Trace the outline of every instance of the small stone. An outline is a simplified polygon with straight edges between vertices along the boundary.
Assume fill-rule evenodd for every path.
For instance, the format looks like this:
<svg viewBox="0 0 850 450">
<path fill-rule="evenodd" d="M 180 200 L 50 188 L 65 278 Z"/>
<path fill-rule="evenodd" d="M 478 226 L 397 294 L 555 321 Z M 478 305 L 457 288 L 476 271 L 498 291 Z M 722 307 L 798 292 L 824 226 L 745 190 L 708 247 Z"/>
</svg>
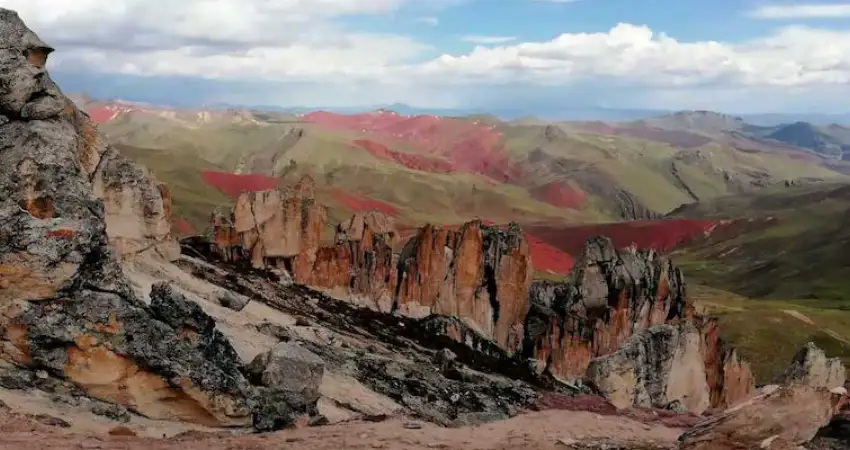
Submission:
<svg viewBox="0 0 850 450">
<path fill-rule="evenodd" d="M 30 417 L 37 422 L 45 425 L 58 427 L 65 428 L 70 428 L 71 424 L 63 419 L 48 415 L 44 414 L 38 414 L 30 416 Z"/>
<path fill-rule="evenodd" d="M 124 426 L 117 426 L 109 430 L 108 434 L 114 436 L 137 436 L 137 433 L 132 429 L 128 427 Z"/>
<path fill-rule="evenodd" d="M 404 428 L 413 430 L 418 429 L 422 429 L 422 425 L 420 423 L 414 422 L 407 422 L 404 424 Z"/>
<path fill-rule="evenodd" d="M 306 318 L 299 316 L 296 319 L 295 326 L 304 327 L 309 326 L 311 325 L 309 321 Z"/>
<path fill-rule="evenodd" d="M 43 380 L 48 378 L 49 376 L 47 372 L 43 370 L 40 370 L 36 371 L 36 377 Z"/>
<path fill-rule="evenodd" d="M 558 439 L 556 443 L 561 445 L 568 446 L 573 446 L 575 445 L 579 442 L 573 439 Z"/>
<path fill-rule="evenodd" d="M 241 311 L 246 307 L 250 300 L 249 298 L 238 294 L 233 293 L 229 291 L 226 291 L 218 296 L 219 303 L 223 306 L 236 311 Z"/>
</svg>

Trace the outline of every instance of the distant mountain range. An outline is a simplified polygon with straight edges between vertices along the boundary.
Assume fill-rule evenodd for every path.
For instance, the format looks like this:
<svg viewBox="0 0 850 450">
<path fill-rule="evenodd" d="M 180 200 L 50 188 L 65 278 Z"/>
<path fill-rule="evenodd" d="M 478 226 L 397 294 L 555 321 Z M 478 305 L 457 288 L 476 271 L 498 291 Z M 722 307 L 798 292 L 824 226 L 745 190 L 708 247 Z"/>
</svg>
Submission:
<svg viewBox="0 0 850 450">
<path fill-rule="evenodd" d="M 658 129 L 714 135 L 721 133 L 731 133 L 754 139 L 773 141 L 799 148 L 803 148 L 832 159 L 850 159 L 850 128 L 836 124 L 822 125 L 801 121 L 766 126 L 755 124 L 744 118 L 707 111 L 686 111 L 640 120 L 638 123 Z"/>
</svg>

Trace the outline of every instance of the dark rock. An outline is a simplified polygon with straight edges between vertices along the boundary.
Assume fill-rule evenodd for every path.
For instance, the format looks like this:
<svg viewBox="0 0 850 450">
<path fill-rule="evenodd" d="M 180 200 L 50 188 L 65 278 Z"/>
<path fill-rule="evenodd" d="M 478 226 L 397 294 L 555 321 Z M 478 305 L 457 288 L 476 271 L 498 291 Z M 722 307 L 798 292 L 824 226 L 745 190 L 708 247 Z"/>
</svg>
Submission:
<svg viewBox="0 0 850 450">
<path fill-rule="evenodd" d="M 223 306 L 231 309 L 236 311 L 240 311 L 246 307 L 250 300 L 249 298 L 227 291 L 218 296 L 219 303 Z"/>
<path fill-rule="evenodd" d="M 106 417 L 113 420 L 126 423 L 130 421 L 131 416 L 127 409 L 119 405 L 97 401 L 93 401 L 90 411 L 94 414 Z"/>
<path fill-rule="evenodd" d="M 305 396 L 290 390 L 275 388 L 261 388 L 256 389 L 255 407 L 253 413 L 253 427 L 259 431 L 273 431 L 293 426 L 301 419 L 317 416 L 318 412 L 315 401 L 309 402 Z"/>
<path fill-rule="evenodd" d="M 286 327 L 268 322 L 264 322 L 256 326 L 257 331 L 268 336 L 273 337 L 277 339 L 282 342 L 287 342 L 291 340 L 292 336 L 290 332 Z"/>
<path fill-rule="evenodd" d="M 44 425 L 57 427 L 64 428 L 70 428 L 72 425 L 68 422 L 60 418 L 59 418 L 45 414 L 36 414 L 34 415 L 28 415 L 28 417 L 35 421 Z"/>
<path fill-rule="evenodd" d="M 51 48 L 30 31 L 13 11 L 0 9 L 0 112 L 7 120 L 0 128 L 0 274 L 0 328 L 4 329 L 3 357 L 32 370 L 46 370 L 52 377 L 38 383 L 58 377 L 71 382 L 101 400 L 117 403 L 154 418 L 181 417 L 208 425 L 247 425 L 250 421 L 251 387 L 238 370 L 241 365 L 224 337 L 214 329 L 214 323 L 190 306 L 186 309 L 163 285 L 157 288 L 152 309 L 135 297 L 106 235 L 106 208 L 95 192 L 95 184 L 105 184 L 100 162 L 108 150 L 87 116 L 59 91 L 44 67 Z M 151 392 L 127 389 L 141 377 L 151 385 Z M 121 379 L 102 378 L 101 370 L 125 374 Z M 173 414 L 173 410 L 194 411 L 197 415 Z M 158 209 L 167 210 L 165 202 Z"/>
<path fill-rule="evenodd" d="M 324 372 L 324 362 L 317 355 L 294 343 L 279 343 L 270 350 L 259 355 L 246 367 L 246 371 L 255 383 L 267 387 L 258 393 L 258 405 L 254 415 L 254 426 L 259 430 L 268 430 L 290 425 L 303 415 L 311 416 L 317 413 L 316 405 L 320 396 L 319 390 Z"/>
</svg>

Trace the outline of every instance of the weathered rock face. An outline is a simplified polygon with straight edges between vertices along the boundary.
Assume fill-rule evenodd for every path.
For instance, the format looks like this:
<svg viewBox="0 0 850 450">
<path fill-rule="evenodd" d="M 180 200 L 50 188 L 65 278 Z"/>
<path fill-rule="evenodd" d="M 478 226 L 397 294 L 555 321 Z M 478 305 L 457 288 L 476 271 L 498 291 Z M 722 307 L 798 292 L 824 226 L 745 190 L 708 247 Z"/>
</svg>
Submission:
<svg viewBox="0 0 850 450">
<path fill-rule="evenodd" d="M 608 238 L 591 238 L 566 282 L 535 282 L 530 289 L 531 308 L 526 319 L 526 334 L 523 349 L 524 356 L 537 361 L 539 367 L 560 378 L 570 380 L 584 377 L 593 360 L 623 350 L 620 354 L 599 362 L 590 373 L 590 378 L 609 386 L 622 404 L 628 400 L 658 407 L 678 399 L 690 410 L 702 412 L 708 406 L 721 407 L 746 396 L 753 389 L 753 380 L 748 367 L 725 349 L 716 334 L 716 321 L 694 318 L 693 305 L 687 298 L 682 274 L 670 261 L 650 251 L 616 250 Z M 663 324 L 675 325 L 690 324 L 683 333 L 681 328 L 663 328 L 634 337 L 636 333 Z M 643 376 L 662 367 L 670 367 L 653 380 Z M 705 379 L 709 390 L 708 405 L 703 390 L 704 384 L 697 383 L 696 379 Z M 629 361 L 634 356 L 653 367 L 640 367 Z M 694 343 L 701 357 L 701 364 L 695 362 Z M 657 344 L 664 348 L 650 348 Z"/>
<path fill-rule="evenodd" d="M 134 296 L 107 238 L 107 215 L 92 186 L 100 181 L 106 193 L 114 176 L 124 176 L 123 164 L 97 136 L 88 119 L 61 93 L 44 68 L 51 49 L 24 25 L 15 12 L 0 8 L 0 127 L 0 358 L 34 369 L 41 369 L 79 385 L 91 396 L 122 405 L 150 417 L 188 420 L 211 425 L 239 425 L 250 423 L 249 384 L 240 374 L 231 348 L 215 330 L 171 320 L 159 306 L 148 308 Z M 164 287 L 153 292 L 154 299 L 172 296 Z M 149 217 L 167 217 L 168 208 L 163 206 Z M 154 248 L 156 232 L 141 235 Z M 134 244 L 124 248 L 131 253 L 143 248 Z M 139 238 L 138 234 L 127 235 L 130 240 Z M 141 185 L 147 181 L 134 178 Z M 156 195 L 149 198 L 155 205 Z"/>
<path fill-rule="evenodd" d="M 398 233 L 395 224 L 394 218 L 377 211 L 367 211 L 354 214 L 347 222 L 337 225 L 336 241 L 339 242 L 347 240 L 361 240 L 364 236 L 367 229 L 373 233 L 383 235 L 388 239 L 391 246 L 393 246 L 398 238 Z"/>
<path fill-rule="evenodd" d="M 337 297 L 383 312 L 391 312 L 397 279 L 396 270 L 397 259 L 393 253 L 393 244 L 397 236 L 395 230 L 387 220 L 374 220 L 380 216 L 372 214 L 362 215 L 354 215 L 349 222 L 338 226 L 335 245 L 331 247 L 323 247 L 318 250 L 309 278 L 295 281 L 324 290 Z"/>
<path fill-rule="evenodd" d="M 154 252 L 169 261 L 175 261 L 180 255 L 180 247 L 171 234 L 171 216 L 172 202 L 169 190 L 165 184 L 158 182 L 150 171 L 129 161 L 112 148 L 108 148 L 92 177 L 93 190 L 96 197 L 103 200 L 106 214 L 107 233 L 110 239 L 110 244 L 123 256 L 130 256 L 148 252 Z"/>
<path fill-rule="evenodd" d="M 244 193 L 238 198 L 235 206 L 233 227 L 240 243 L 250 257 L 254 267 L 259 268 L 279 267 L 287 269 L 295 280 L 308 280 L 320 244 L 321 234 L 325 224 L 327 212 L 325 208 L 315 202 L 313 180 L 305 176 L 293 189 L 275 189 L 267 191 Z"/>
<path fill-rule="evenodd" d="M 650 251 L 617 251 L 608 238 L 592 238 L 586 243 L 582 256 L 578 258 L 567 283 L 535 282 L 530 291 L 531 310 L 526 323 L 526 356 L 545 363 L 545 367 L 554 375 L 567 379 L 575 379 L 583 376 L 591 359 L 613 353 L 627 342 L 634 332 L 656 325 L 680 322 L 692 313 L 692 304 L 687 300 L 681 272 L 667 260 Z"/>
<path fill-rule="evenodd" d="M 703 413 L 710 405 L 710 395 L 703 358 L 700 349 L 702 340 L 699 331 L 691 324 L 676 325 L 659 325 L 637 332 L 627 344 L 614 353 L 592 360 L 586 375 L 617 408 L 635 407 L 681 409 L 696 413 Z"/>
<path fill-rule="evenodd" d="M 266 387 L 258 392 L 258 397 L 274 401 L 260 401 L 261 407 L 254 425 L 261 430 L 274 430 L 302 419 L 306 419 L 317 414 L 317 405 L 320 395 L 319 391 L 324 371 L 324 362 L 317 355 L 294 343 L 280 343 L 269 351 L 257 356 L 246 369 L 254 379 L 255 383 Z"/>
<path fill-rule="evenodd" d="M 791 450 L 811 440 L 817 433 L 847 402 L 846 390 L 833 390 L 801 384 L 793 384 L 786 386 L 771 385 L 763 388 L 762 392 L 743 402 L 698 424 L 680 436 L 678 448 L 682 450 L 725 450 L 758 448 L 780 450 Z"/>
<path fill-rule="evenodd" d="M 800 349 L 787 369 L 777 381 L 778 384 L 785 384 L 800 383 L 815 387 L 832 388 L 844 386 L 846 373 L 845 369 L 839 358 L 827 358 L 824 352 L 812 342 L 810 342 Z"/>
<path fill-rule="evenodd" d="M 836 359 L 827 359 L 823 351 L 809 342 L 797 354 L 780 380 L 786 384 L 765 386 L 758 394 L 698 424 L 679 438 L 680 449 L 722 449 L 757 448 L 789 450 L 809 441 L 849 402 L 844 384 L 845 378 L 843 365 Z"/>
<path fill-rule="evenodd" d="M 528 291 L 531 280 L 532 270 L 527 241 L 517 225 L 511 224 L 507 231 L 475 221 L 465 224 L 458 230 L 427 226 L 421 229 L 417 236 L 408 242 L 400 255 L 397 292 L 394 309 L 401 314 L 412 317 L 423 317 L 434 314 L 459 318 L 481 335 L 492 339 L 509 352 L 517 352 L 522 342 L 523 326 L 528 308 Z"/>
</svg>

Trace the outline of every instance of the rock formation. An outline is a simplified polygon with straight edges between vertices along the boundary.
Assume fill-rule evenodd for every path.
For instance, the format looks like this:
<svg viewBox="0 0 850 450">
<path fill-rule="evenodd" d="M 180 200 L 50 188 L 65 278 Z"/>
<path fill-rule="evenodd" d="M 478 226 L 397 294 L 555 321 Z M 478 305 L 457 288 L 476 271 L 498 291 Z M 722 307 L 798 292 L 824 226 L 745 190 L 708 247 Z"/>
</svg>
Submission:
<svg viewBox="0 0 850 450">
<path fill-rule="evenodd" d="M 612 403 L 619 408 L 635 407 L 681 409 L 700 414 L 710 406 L 710 394 L 701 349 L 701 334 L 691 323 L 680 325 L 659 325 L 636 333 L 629 342 L 614 353 L 592 360 L 588 368 L 587 376 Z"/>
<path fill-rule="evenodd" d="M 528 308 L 528 291 L 531 280 L 532 269 L 527 240 L 517 224 L 511 224 L 506 231 L 494 226 L 483 226 L 479 220 L 464 224 L 459 230 L 425 226 L 405 246 L 400 255 L 397 292 L 394 310 L 411 318 L 438 315 L 457 317 L 481 335 L 492 339 L 504 349 L 512 353 L 518 351 L 522 342 L 524 321 Z"/>
<path fill-rule="evenodd" d="M 512 225 L 505 230 L 476 221 L 465 224 L 459 228 L 424 226 L 404 247 L 399 256 L 394 255 L 393 247 L 398 237 L 391 219 L 376 211 L 353 216 L 348 222 L 338 226 L 334 246 L 318 248 L 318 221 L 315 225 L 309 217 L 324 218 L 324 213 L 304 213 L 294 220 L 288 211 L 313 210 L 313 202 L 298 208 L 282 207 L 276 190 L 242 195 L 234 210 L 234 232 L 220 214 L 212 216 L 215 253 L 225 261 L 236 260 L 243 251 L 259 268 L 275 264 L 271 256 L 296 257 L 284 267 L 291 272 L 295 282 L 316 288 L 355 304 L 386 313 L 395 312 L 408 317 L 420 318 L 432 315 L 457 317 L 482 336 L 493 339 L 510 353 L 518 350 L 522 341 L 532 270 L 527 241 L 518 226 Z"/>
<path fill-rule="evenodd" d="M 227 341 L 214 329 L 215 323 L 163 285 L 152 291 L 153 305 L 148 307 L 134 295 L 118 263 L 118 253 L 131 254 L 150 248 L 170 247 L 168 230 L 161 222 L 169 214 L 167 195 L 141 170 L 119 157 L 97 134 L 86 116 L 64 96 L 48 75 L 45 65 L 51 49 L 24 25 L 16 13 L 0 8 L 0 133 L 0 357 L 23 367 L 42 370 L 80 386 L 89 396 L 115 403 L 150 417 L 187 420 L 210 425 L 243 425 L 251 423 L 251 391 L 239 368 L 241 364 Z M 107 231 L 115 232 L 116 248 L 110 248 Z M 119 210 L 106 210 L 98 194 L 105 197 L 107 207 L 119 205 Z"/>
<path fill-rule="evenodd" d="M 319 248 L 310 275 L 307 279 L 295 280 L 327 292 L 339 298 L 345 299 L 353 303 L 387 313 L 392 311 L 397 278 L 396 271 L 397 259 L 393 253 L 393 248 L 397 235 L 391 220 L 379 212 L 354 215 L 349 222 L 338 226 L 334 246 Z"/>
<path fill-rule="evenodd" d="M 777 381 L 777 384 L 783 384 L 800 383 L 816 387 L 833 388 L 845 385 L 846 371 L 839 358 L 827 358 L 824 352 L 813 343 L 809 342 L 798 351 L 791 363 Z"/>
<path fill-rule="evenodd" d="M 681 401 L 690 411 L 703 412 L 708 406 L 723 407 L 746 396 L 753 388 L 753 379 L 746 364 L 740 362 L 731 350 L 725 350 L 715 332 L 716 321 L 694 317 L 693 304 L 687 299 L 682 273 L 667 259 L 659 256 L 652 251 L 616 250 L 608 238 L 592 238 L 586 244 L 567 281 L 562 283 L 535 282 L 530 289 L 531 308 L 526 319 L 526 332 L 523 354 L 557 377 L 568 380 L 584 378 L 593 359 L 613 355 L 597 362 L 589 374 L 591 379 L 604 385 L 623 405 L 631 399 L 635 404 L 662 407 L 675 400 Z M 695 348 L 699 351 L 701 361 L 697 362 Z M 705 385 L 708 389 L 708 400 L 703 390 Z"/>
<path fill-rule="evenodd" d="M 324 228 L 326 219 L 326 209 L 314 201 L 314 181 L 309 177 L 304 177 L 297 185 L 290 189 L 276 189 L 265 191 L 244 193 L 237 198 L 233 216 L 233 231 L 220 230 L 217 234 L 223 234 L 227 242 L 233 242 L 231 233 L 235 233 L 237 240 L 251 258 L 252 265 L 257 268 L 277 267 L 287 270 L 295 280 L 308 280 L 320 244 L 321 234 Z"/>
<path fill-rule="evenodd" d="M 840 361 L 827 359 L 822 351 L 810 342 L 798 352 L 782 379 L 787 384 L 765 386 L 758 394 L 720 413 L 701 422 L 680 436 L 679 448 L 683 450 L 759 448 L 781 450 L 791 450 L 811 440 L 850 400 L 844 387 L 844 368 Z"/>
</svg>

